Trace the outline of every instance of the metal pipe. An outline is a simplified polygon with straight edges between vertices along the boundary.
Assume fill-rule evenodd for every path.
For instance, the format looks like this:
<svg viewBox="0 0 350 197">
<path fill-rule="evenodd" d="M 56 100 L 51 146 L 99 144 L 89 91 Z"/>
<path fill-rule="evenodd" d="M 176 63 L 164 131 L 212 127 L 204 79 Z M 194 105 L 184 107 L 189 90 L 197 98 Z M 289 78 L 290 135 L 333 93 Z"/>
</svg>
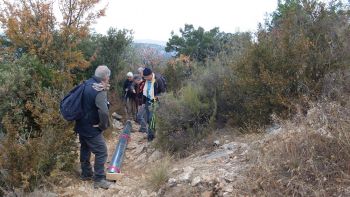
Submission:
<svg viewBox="0 0 350 197">
<path fill-rule="evenodd" d="M 108 173 L 121 173 L 121 168 L 127 145 L 128 141 L 130 138 L 130 134 L 132 127 L 131 122 L 128 120 L 126 123 L 122 133 L 120 134 L 118 143 L 114 152 L 110 166 L 108 168 Z"/>
</svg>

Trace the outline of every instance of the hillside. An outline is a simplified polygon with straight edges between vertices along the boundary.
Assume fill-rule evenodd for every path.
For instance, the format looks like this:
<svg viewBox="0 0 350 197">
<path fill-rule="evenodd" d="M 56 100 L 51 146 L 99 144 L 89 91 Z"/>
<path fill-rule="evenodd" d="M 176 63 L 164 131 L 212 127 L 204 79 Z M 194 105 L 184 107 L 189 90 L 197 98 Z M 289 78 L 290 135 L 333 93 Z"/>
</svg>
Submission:
<svg viewBox="0 0 350 197">
<path fill-rule="evenodd" d="M 133 129 L 126 153 L 123 166 L 123 177 L 112 185 L 109 190 L 94 190 L 90 181 L 84 182 L 73 176 L 66 177 L 60 180 L 59 186 L 53 187 L 50 191 L 38 190 L 28 195 L 37 197 L 46 196 L 61 196 L 66 197 L 71 196 L 84 197 L 123 196 L 137 197 L 160 196 L 168 197 L 187 196 L 210 197 L 216 196 L 220 197 L 239 196 L 263 196 L 274 192 L 277 196 L 281 196 L 286 192 L 277 188 L 266 187 L 267 181 L 273 184 L 288 184 L 288 175 L 273 171 L 272 167 L 291 165 L 296 162 L 304 169 L 295 168 L 294 178 L 301 180 L 300 178 L 311 178 L 311 174 L 302 174 L 308 170 L 316 172 L 323 179 L 324 191 L 312 190 L 312 183 L 306 182 L 302 185 L 296 185 L 290 192 L 307 196 L 327 196 L 331 193 L 336 193 L 342 196 L 350 196 L 350 186 L 347 178 L 338 181 L 337 185 L 333 185 L 333 175 L 328 175 L 319 170 L 328 165 L 328 160 L 325 158 L 320 161 L 316 156 L 309 155 L 306 161 L 303 161 L 307 147 L 325 151 L 320 155 L 327 157 L 332 153 L 323 150 L 323 144 L 330 142 L 331 138 L 338 135 L 327 122 L 331 121 L 338 124 L 341 129 L 349 128 L 349 110 L 343 110 L 337 102 L 333 103 L 321 103 L 310 109 L 305 116 L 300 114 L 290 121 L 277 122 L 273 127 L 262 129 L 259 134 L 242 135 L 233 129 L 216 130 L 199 144 L 199 148 L 188 156 L 184 158 L 175 158 L 154 148 L 154 143 L 148 143 L 144 134 L 137 132 L 140 126 L 133 122 Z M 107 143 L 109 152 L 109 162 L 122 127 L 119 121 L 114 120 L 114 129 Z M 341 110 L 345 118 L 343 121 L 333 114 L 336 110 Z M 299 141 L 301 147 L 289 147 L 291 141 Z M 279 154 L 284 154 L 285 160 L 280 160 Z M 331 148 L 339 150 L 337 145 L 333 144 Z M 323 116 L 323 120 L 317 123 L 319 116 Z M 334 159 L 342 156 L 338 154 Z M 238 134 L 232 135 L 232 131 Z M 79 171 L 78 165 L 75 171 Z M 288 185 L 283 186 L 289 189 Z"/>
<path fill-rule="evenodd" d="M 174 56 L 176 54 L 172 53 L 169 53 L 165 51 L 165 46 L 163 45 L 155 44 L 151 43 L 147 43 L 133 42 L 132 45 L 138 54 L 144 54 L 148 52 L 153 53 L 152 55 L 159 56 L 161 57 L 161 59 L 167 60 Z"/>
</svg>

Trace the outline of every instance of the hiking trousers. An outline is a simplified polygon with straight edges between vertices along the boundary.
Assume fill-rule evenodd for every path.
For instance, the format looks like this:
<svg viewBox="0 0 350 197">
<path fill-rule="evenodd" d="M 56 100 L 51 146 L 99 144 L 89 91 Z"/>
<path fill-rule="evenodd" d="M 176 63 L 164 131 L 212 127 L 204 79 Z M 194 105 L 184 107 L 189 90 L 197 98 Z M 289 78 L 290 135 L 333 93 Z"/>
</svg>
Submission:
<svg viewBox="0 0 350 197">
<path fill-rule="evenodd" d="M 136 110 L 137 112 L 136 106 L 136 102 L 134 98 L 127 97 L 127 99 L 126 97 L 124 101 L 125 103 L 125 111 L 127 115 L 127 119 L 131 119 L 134 120 L 136 116 Z"/>
<path fill-rule="evenodd" d="M 82 176 L 86 176 L 87 177 L 92 176 L 92 168 L 90 162 L 91 154 L 92 152 L 95 156 L 94 169 L 94 179 L 95 181 L 99 181 L 103 179 L 105 179 L 105 164 L 108 156 L 106 142 L 101 132 L 100 134 L 94 137 L 85 137 L 81 135 L 79 135 L 80 145 L 81 143 L 80 150 L 80 159 L 82 172 Z"/>
<path fill-rule="evenodd" d="M 149 139 L 153 139 L 154 137 L 154 131 L 150 127 L 151 119 L 153 115 L 154 111 L 153 112 L 154 108 L 152 107 L 152 103 L 146 102 L 146 104 L 142 105 L 142 106 L 139 111 L 137 116 L 138 122 L 139 122 L 141 126 L 140 131 L 143 132 L 147 132 L 148 137 Z"/>
</svg>

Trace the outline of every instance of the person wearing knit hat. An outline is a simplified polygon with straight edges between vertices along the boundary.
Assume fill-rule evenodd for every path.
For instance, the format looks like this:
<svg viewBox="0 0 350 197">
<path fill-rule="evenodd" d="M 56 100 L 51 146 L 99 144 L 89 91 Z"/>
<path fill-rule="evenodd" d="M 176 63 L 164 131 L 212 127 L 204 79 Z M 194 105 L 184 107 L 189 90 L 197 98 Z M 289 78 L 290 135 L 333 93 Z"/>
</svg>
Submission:
<svg viewBox="0 0 350 197">
<path fill-rule="evenodd" d="M 144 67 L 143 74 L 144 77 L 149 76 L 154 73 L 152 71 L 151 69 L 146 67 L 145 69 Z"/>
<path fill-rule="evenodd" d="M 127 75 L 128 79 L 130 76 L 132 78 L 133 77 L 133 73 L 132 72 L 128 72 Z"/>
<path fill-rule="evenodd" d="M 157 101 L 160 94 L 165 92 L 166 86 L 165 80 L 164 77 L 159 74 L 155 74 L 150 68 L 146 67 L 143 71 L 143 77 L 145 81 L 145 83 L 143 89 L 143 106 L 140 110 L 137 116 L 137 121 L 141 124 L 140 131 L 141 132 L 147 132 L 147 135 L 148 141 L 152 141 L 154 138 L 154 128 L 150 128 L 151 119 L 152 119 L 154 111 L 154 102 Z"/>
</svg>

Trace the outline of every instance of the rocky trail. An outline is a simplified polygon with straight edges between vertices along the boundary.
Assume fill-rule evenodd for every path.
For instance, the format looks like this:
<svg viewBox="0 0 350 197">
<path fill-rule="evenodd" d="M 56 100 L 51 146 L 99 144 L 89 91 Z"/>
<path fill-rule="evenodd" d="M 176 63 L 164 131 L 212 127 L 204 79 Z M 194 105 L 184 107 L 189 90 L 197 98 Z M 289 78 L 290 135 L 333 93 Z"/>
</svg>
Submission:
<svg viewBox="0 0 350 197">
<path fill-rule="evenodd" d="M 138 126 L 134 123 L 130 141 L 127 148 L 122 168 L 124 175 L 122 179 L 113 184 L 110 189 L 106 190 L 100 189 L 93 189 L 93 181 L 82 181 L 76 176 L 74 180 L 70 180 L 68 184 L 55 188 L 52 194 L 54 196 L 63 196 L 67 197 L 72 196 L 92 196 L 96 197 L 119 196 L 142 197 L 155 196 L 201 196 L 205 197 L 216 196 L 237 196 L 234 185 L 241 180 L 240 171 L 247 167 L 246 156 L 249 146 L 247 143 L 234 141 L 224 140 L 226 142 L 221 145 L 219 140 L 214 141 L 212 151 L 205 150 L 199 151 L 186 158 L 177 160 L 171 159 L 169 166 L 169 174 L 167 182 L 159 189 L 153 189 L 148 180 L 151 169 L 164 158 L 168 156 L 153 148 L 152 143 L 148 143 L 145 134 L 137 132 Z M 114 129 L 113 136 L 107 140 L 109 155 L 108 161 L 110 161 L 114 150 L 118 140 L 118 136 L 121 130 Z"/>
</svg>

